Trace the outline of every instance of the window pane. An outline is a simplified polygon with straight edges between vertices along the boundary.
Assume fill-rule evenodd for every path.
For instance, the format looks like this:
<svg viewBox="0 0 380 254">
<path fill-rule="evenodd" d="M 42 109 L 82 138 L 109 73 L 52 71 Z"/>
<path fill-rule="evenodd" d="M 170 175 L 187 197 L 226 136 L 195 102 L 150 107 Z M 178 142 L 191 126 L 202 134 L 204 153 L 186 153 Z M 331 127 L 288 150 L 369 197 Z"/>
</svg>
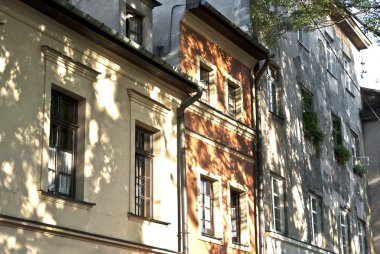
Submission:
<svg viewBox="0 0 380 254">
<path fill-rule="evenodd" d="M 60 160 L 61 164 L 60 171 L 62 173 L 68 174 L 72 174 L 73 168 L 73 154 L 68 152 L 60 151 Z"/>
<path fill-rule="evenodd" d="M 56 124 L 51 124 L 50 129 L 49 146 L 52 147 L 57 147 L 58 137 L 58 128 Z"/>
<path fill-rule="evenodd" d="M 61 97 L 60 113 L 60 117 L 63 119 L 74 123 L 75 121 L 75 103 L 71 101 L 65 99 Z"/>
<path fill-rule="evenodd" d="M 61 134 L 60 141 L 61 145 L 60 148 L 64 150 L 73 152 L 74 150 L 73 142 L 74 136 L 74 131 L 70 129 L 62 127 L 61 130 Z"/>
<path fill-rule="evenodd" d="M 55 192 L 56 187 L 55 186 L 56 170 L 52 169 L 49 168 L 48 173 L 48 192 Z"/>
<path fill-rule="evenodd" d="M 51 115 L 54 116 L 58 116 L 58 96 L 54 94 L 52 94 L 51 97 Z"/>
<path fill-rule="evenodd" d="M 69 195 L 70 193 L 71 180 L 71 176 L 63 174 L 62 173 L 59 177 L 59 193 L 65 195 Z"/>
</svg>

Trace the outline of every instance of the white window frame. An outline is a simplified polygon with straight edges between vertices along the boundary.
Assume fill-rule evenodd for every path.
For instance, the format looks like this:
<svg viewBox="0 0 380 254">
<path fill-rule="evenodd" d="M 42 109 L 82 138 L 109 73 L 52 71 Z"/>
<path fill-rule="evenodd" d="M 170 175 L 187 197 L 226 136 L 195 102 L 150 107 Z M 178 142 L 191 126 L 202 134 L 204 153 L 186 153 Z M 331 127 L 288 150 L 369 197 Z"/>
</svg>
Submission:
<svg viewBox="0 0 380 254">
<path fill-rule="evenodd" d="M 347 90 L 351 93 L 353 93 L 353 84 L 351 78 L 351 59 L 344 53 L 343 54 L 344 75 L 344 83 Z"/>
<path fill-rule="evenodd" d="M 228 216 L 229 240 L 229 247 L 250 252 L 251 250 L 250 242 L 249 219 L 248 192 L 248 188 L 239 184 L 234 181 L 228 181 Z M 232 242 L 232 224 L 231 220 L 232 216 L 231 203 L 231 190 L 239 193 L 240 195 L 239 201 L 240 205 L 241 217 L 241 223 L 240 221 L 241 226 L 240 231 L 241 229 L 241 239 L 240 243 L 236 243 Z"/>
<path fill-rule="evenodd" d="M 365 254 L 366 252 L 366 229 L 365 222 L 359 219 L 357 224 L 358 228 L 358 238 L 359 254 Z"/>
<path fill-rule="evenodd" d="M 268 94 L 267 92 L 268 99 L 267 104 L 268 102 L 268 108 L 269 112 L 279 115 L 280 111 L 279 94 L 279 70 L 276 66 L 270 65 L 267 70 L 267 88 Z M 277 75 L 273 75 L 273 71 L 275 71 Z"/>
<path fill-rule="evenodd" d="M 308 51 L 310 47 L 309 42 L 309 36 L 308 32 L 304 31 L 306 30 L 302 28 L 300 28 L 297 33 L 298 36 L 298 40 Z"/>
<path fill-rule="evenodd" d="M 283 183 L 284 185 L 284 181 L 282 178 L 272 175 L 271 178 L 271 225 L 271 230 L 277 233 L 283 234 L 285 230 L 284 209 L 284 189 Z M 279 198 L 279 207 L 275 207 L 275 198 Z M 275 193 L 274 187 L 276 182 L 278 183 L 278 193 Z M 279 210 L 280 219 L 275 217 L 276 212 L 276 209 L 280 209 Z M 279 220 L 280 224 L 280 228 L 279 230 L 276 226 L 276 220 Z"/>
<path fill-rule="evenodd" d="M 217 86 L 217 70 L 216 66 L 199 56 L 197 56 L 197 72 L 196 76 L 200 82 L 201 78 L 201 72 L 200 74 L 201 67 L 208 70 L 210 74 L 209 89 L 209 103 L 203 102 L 215 108 L 217 107 L 217 93 L 218 95 Z M 203 97 L 204 96 L 202 96 L 201 101 Z"/>
<path fill-rule="evenodd" d="M 310 216 L 310 230 L 311 242 L 313 245 L 320 246 L 321 244 L 322 221 L 321 210 L 322 212 L 321 205 L 321 201 L 320 197 L 310 193 L 309 196 L 309 208 Z M 313 200 L 316 203 L 315 208 L 314 210 L 313 204 Z M 315 231 L 315 227 L 316 225 L 317 229 Z M 316 231 L 317 235 L 314 235 Z"/>
<path fill-rule="evenodd" d="M 225 82 L 225 92 L 226 90 L 225 97 L 226 112 L 228 116 L 229 114 L 229 86 L 233 86 L 235 90 L 236 96 L 235 101 L 236 99 L 235 106 L 235 116 L 230 116 L 237 120 L 242 120 L 243 116 L 243 99 L 242 86 L 241 82 L 237 80 L 228 74 L 224 74 Z"/>
<path fill-rule="evenodd" d="M 336 58 L 334 53 L 333 46 L 334 41 L 330 36 L 326 34 L 327 39 L 326 48 L 327 69 L 330 74 L 332 74 L 335 78 L 336 74 Z"/>
<path fill-rule="evenodd" d="M 339 245 L 340 253 L 343 254 L 347 254 L 349 250 L 348 227 L 348 220 L 347 222 L 348 213 L 342 210 L 341 210 L 339 214 Z"/>
<path fill-rule="evenodd" d="M 223 245 L 224 240 L 223 239 L 223 218 L 222 213 L 223 209 L 222 204 L 222 191 L 221 176 L 216 175 L 206 170 L 201 168 L 197 168 L 197 201 L 198 207 L 197 205 L 198 215 L 198 239 L 203 241 L 210 242 L 218 244 Z M 213 213 L 214 235 L 212 236 L 202 234 L 202 223 L 201 225 L 202 217 L 202 212 L 200 208 L 202 200 L 201 199 L 201 178 L 210 179 L 213 183 Z"/>
</svg>

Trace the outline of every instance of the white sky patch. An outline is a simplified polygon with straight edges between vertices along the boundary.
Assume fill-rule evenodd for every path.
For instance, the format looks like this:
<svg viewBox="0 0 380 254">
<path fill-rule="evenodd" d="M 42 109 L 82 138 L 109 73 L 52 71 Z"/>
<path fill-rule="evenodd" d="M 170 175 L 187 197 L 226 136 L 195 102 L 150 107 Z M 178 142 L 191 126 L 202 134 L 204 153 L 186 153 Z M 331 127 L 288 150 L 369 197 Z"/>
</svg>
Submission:
<svg viewBox="0 0 380 254">
<path fill-rule="evenodd" d="M 369 49 L 363 51 L 363 58 L 365 65 L 364 63 L 363 70 L 367 72 L 363 74 L 364 78 L 361 82 L 362 86 L 368 88 L 380 90 L 380 47 L 374 38 L 370 40 L 374 43 L 368 48 Z"/>
</svg>

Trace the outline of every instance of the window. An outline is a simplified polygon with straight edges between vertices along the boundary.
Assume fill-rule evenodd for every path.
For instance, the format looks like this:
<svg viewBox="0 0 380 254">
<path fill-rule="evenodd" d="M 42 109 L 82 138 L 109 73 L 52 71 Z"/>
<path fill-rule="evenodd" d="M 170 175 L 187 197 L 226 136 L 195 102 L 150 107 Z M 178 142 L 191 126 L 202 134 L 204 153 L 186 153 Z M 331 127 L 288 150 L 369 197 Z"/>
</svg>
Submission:
<svg viewBox="0 0 380 254">
<path fill-rule="evenodd" d="M 271 65 L 268 69 L 267 77 L 268 79 L 268 103 L 269 111 L 271 112 L 279 115 L 279 111 L 278 94 L 278 70 L 276 69 L 272 66 Z"/>
<path fill-rule="evenodd" d="M 352 162 L 354 166 L 356 163 L 356 158 L 360 157 L 360 147 L 359 138 L 357 134 L 353 131 L 351 131 L 352 142 L 351 146 Z"/>
<path fill-rule="evenodd" d="M 333 131 L 332 131 L 334 147 L 336 147 L 343 144 L 342 128 L 341 121 L 339 117 L 333 114 L 332 117 Z"/>
<path fill-rule="evenodd" d="M 343 54 L 343 59 L 344 71 L 343 69 L 344 75 L 344 81 L 346 89 L 352 93 L 353 92 L 351 78 L 351 61 L 347 55 Z"/>
<path fill-rule="evenodd" d="M 359 253 L 362 254 L 366 253 L 366 243 L 365 222 L 360 220 L 358 220 L 358 233 L 359 249 Z"/>
<path fill-rule="evenodd" d="M 200 69 L 200 80 L 203 84 L 204 86 L 203 93 L 201 99 L 201 101 L 206 102 L 204 103 L 210 104 L 210 71 L 206 69 L 207 68 L 201 66 Z"/>
<path fill-rule="evenodd" d="M 48 174 L 48 192 L 65 196 L 74 197 L 75 193 L 74 187 L 75 177 L 76 150 L 78 122 L 77 115 L 77 100 L 53 90 L 51 97 L 51 121 L 50 126 L 49 149 Z"/>
<path fill-rule="evenodd" d="M 309 198 L 310 223 L 311 235 L 311 243 L 315 245 L 319 245 L 320 244 L 321 224 L 321 207 L 320 198 L 310 193 Z"/>
<path fill-rule="evenodd" d="M 153 159 L 153 142 L 152 138 L 153 134 L 149 131 L 138 127 L 136 127 L 135 141 L 136 145 L 135 152 L 135 214 L 143 217 L 150 218 L 152 217 L 152 181 Z"/>
<path fill-rule="evenodd" d="M 198 222 L 198 236 L 199 240 L 221 244 L 223 243 L 223 235 L 224 231 L 223 224 L 223 218 L 221 205 L 222 203 L 222 196 L 221 177 L 216 175 L 201 168 L 197 168 L 198 188 Z"/>
<path fill-rule="evenodd" d="M 142 16 L 139 15 L 132 11 L 127 11 L 126 18 L 126 36 L 135 43 L 142 44 Z"/>
<path fill-rule="evenodd" d="M 284 232 L 284 210 L 283 191 L 282 186 L 283 182 L 282 179 L 272 176 L 271 179 L 272 202 L 272 212 L 271 229 L 275 231 L 275 232 L 282 233 Z"/>
<path fill-rule="evenodd" d="M 309 49 L 309 38 L 307 33 L 302 27 L 300 30 L 299 28 L 298 35 L 298 39 L 301 44 L 307 49 Z"/>
<path fill-rule="evenodd" d="M 231 117 L 236 119 L 239 120 L 242 118 L 242 92 L 241 83 L 237 80 L 236 80 L 229 75 L 225 75 L 226 84 L 225 89 L 226 87 L 226 108 L 227 114 Z"/>
<path fill-rule="evenodd" d="M 201 231 L 203 235 L 214 236 L 215 231 L 214 230 L 214 206 L 213 183 L 210 179 L 201 178 L 200 187 L 200 195 L 201 201 L 200 199 L 201 221 L 201 225 L 202 229 Z"/>
<path fill-rule="evenodd" d="M 241 218 L 240 197 L 240 193 L 236 191 L 231 189 L 230 193 L 231 203 L 231 232 L 232 242 L 235 243 L 240 244 L 241 242 Z"/>
<path fill-rule="evenodd" d="M 326 44 L 327 52 L 327 69 L 331 74 L 335 76 L 336 74 L 336 60 L 333 49 L 333 45 L 334 41 L 330 36 L 326 34 L 327 40 L 327 46 Z"/>
<path fill-rule="evenodd" d="M 233 86 L 233 85 L 229 83 L 228 86 L 228 115 L 229 115 L 234 118 L 236 117 L 237 103 L 237 88 Z"/>
<path fill-rule="evenodd" d="M 343 254 L 349 253 L 348 252 L 348 231 L 347 226 L 348 228 L 347 221 L 347 215 L 345 212 L 341 211 L 340 214 L 340 252 Z"/>
</svg>

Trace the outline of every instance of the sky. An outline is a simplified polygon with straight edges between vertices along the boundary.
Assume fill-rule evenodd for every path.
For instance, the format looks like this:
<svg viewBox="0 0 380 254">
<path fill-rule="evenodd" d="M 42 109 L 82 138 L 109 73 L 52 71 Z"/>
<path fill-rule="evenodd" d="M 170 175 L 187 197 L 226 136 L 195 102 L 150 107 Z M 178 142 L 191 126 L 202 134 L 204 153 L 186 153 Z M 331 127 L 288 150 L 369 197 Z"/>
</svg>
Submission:
<svg viewBox="0 0 380 254">
<path fill-rule="evenodd" d="M 362 68 L 367 73 L 363 73 L 364 79 L 361 80 L 361 85 L 368 88 L 380 90 L 380 43 L 376 43 L 376 41 L 372 39 L 372 45 L 368 48 L 369 49 L 363 50 L 363 62 L 365 63 Z"/>
</svg>

